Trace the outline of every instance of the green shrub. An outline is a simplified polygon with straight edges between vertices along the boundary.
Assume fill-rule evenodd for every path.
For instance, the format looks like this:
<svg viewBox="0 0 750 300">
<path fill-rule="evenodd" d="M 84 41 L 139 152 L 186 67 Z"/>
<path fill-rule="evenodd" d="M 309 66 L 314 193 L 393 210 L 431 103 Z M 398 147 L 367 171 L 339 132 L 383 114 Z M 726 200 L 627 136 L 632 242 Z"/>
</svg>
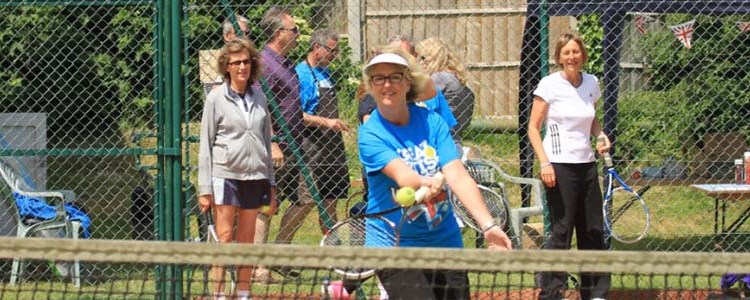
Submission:
<svg viewBox="0 0 750 300">
<path fill-rule="evenodd" d="M 700 142 L 705 134 L 714 133 L 743 132 L 747 137 L 750 128 L 745 120 L 750 110 L 750 94 L 747 87 L 750 83 L 750 35 L 740 33 L 735 24 L 741 18 L 732 16 L 664 15 L 661 21 L 665 24 L 677 24 L 696 18 L 695 30 L 691 49 L 687 49 L 679 43 L 667 26 L 657 31 L 649 32 L 639 43 L 645 55 L 645 76 L 649 79 L 644 91 L 621 95 L 619 101 L 618 129 L 620 134 L 617 144 L 619 155 L 626 159 L 649 160 L 662 160 L 669 155 L 689 160 L 694 153 L 687 151 Z"/>
<path fill-rule="evenodd" d="M 620 132 L 616 142 L 617 156 L 627 160 L 634 160 L 661 161 L 664 157 L 673 156 L 679 157 L 684 141 L 690 138 L 690 132 L 681 130 L 691 127 L 700 111 L 685 99 L 685 94 L 677 89 L 669 91 L 646 91 L 623 95 L 619 100 L 618 128 Z"/>
</svg>

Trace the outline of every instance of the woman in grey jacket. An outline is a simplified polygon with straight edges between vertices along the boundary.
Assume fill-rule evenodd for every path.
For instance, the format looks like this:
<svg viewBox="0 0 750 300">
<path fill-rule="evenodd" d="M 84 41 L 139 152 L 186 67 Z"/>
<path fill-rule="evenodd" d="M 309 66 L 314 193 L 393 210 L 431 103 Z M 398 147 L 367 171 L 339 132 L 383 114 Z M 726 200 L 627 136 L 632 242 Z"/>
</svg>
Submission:
<svg viewBox="0 0 750 300">
<path fill-rule="evenodd" d="M 213 207 L 216 228 L 220 242 L 252 243 L 254 239 L 255 223 L 260 207 L 270 205 L 272 211 L 276 207 L 274 174 L 271 156 L 271 121 L 266 99 L 257 81 L 261 71 L 259 55 L 257 51 L 249 40 L 241 38 L 230 41 L 219 53 L 217 64 L 218 70 L 224 77 L 224 83 L 210 92 L 205 102 L 201 123 L 199 158 L 199 205 L 202 213 Z M 237 291 L 229 291 L 236 292 L 237 299 L 248 299 L 251 266 L 239 266 L 238 271 Z M 213 266 L 211 278 L 215 285 L 214 299 L 224 299 L 224 266 Z M 237 219 L 236 235 L 233 231 L 235 215 Z"/>
</svg>

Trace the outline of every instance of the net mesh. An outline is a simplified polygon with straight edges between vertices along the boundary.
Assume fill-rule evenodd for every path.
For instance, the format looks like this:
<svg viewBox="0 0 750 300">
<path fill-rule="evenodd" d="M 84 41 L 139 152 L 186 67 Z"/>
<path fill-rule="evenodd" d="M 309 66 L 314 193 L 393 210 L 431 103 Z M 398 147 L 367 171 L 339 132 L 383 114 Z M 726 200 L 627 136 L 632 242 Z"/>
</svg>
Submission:
<svg viewBox="0 0 750 300">
<path fill-rule="evenodd" d="M 396 35 L 410 35 L 421 52 L 420 43 L 429 38 L 441 38 L 465 70 L 465 84 L 474 93 L 473 103 L 461 102 L 451 107 L 457 120 L 471 124 L 460 133 L 461 144 L 472 149 L 467 154 L 492 162 L 508 174 L 530 180 L 539 172 L 532 159 L 518 154 L 531 153 L 520 121 L 530 113 L 523 109 L 524 78 L 536 76 L 523 68 L 535 65 L 547 73 L 557 71 L 552 55 L 556 37 L 567 30 L 579 33 L 588 45 L 589 59 L 584 71 L 596 75 L 618 103 L 599 103 L 597 116 L 613 115 L 602 120 L 616 135 L 614 156 L 619 174 L 637 190 L 651 186 L 643 196 L 653 216 L 648 236 L 634 244 L 613 243 L 617 250 L 654 251 L 742 252 L 748 248 L 748 193 L 718 193 L 692 185 L 735 182 L 734 162 L 748 149 L 748 85 L 750 65 L 750 14 L 745 0 L 629 1 L 545 1 L 555 14 L 563 4 L 575 8 L 570 14 L 556 14 L 547 18 L 529 18 L 528 6 L 541 1 L 403 1 L 299 0 L 280 3 L 291 12 L 300 31 L 297 45 L 287 56 L 295 64 L 305 60 L 311 48 L 312 32 L 326 27 L 338 34 L 338 54 L 328 70 L 335 83 L 337 116 L 352 128 L 342 134 L 347 175 L 337 176 L 349 185 L 329 215 L 341 220 L 363 200 L 357 134 L 361 68 L 369 50 Z M 232 12 L 248 19 L 248 36 L 260 50 L 268 39 L 257 25 L 273 1 L 48 1 L 17 0 L 0 2 L 0 138 L 0 154 L 20 161 L 19 175 L 30 180 L 38 190 L 69 190 L 75 193 L 74 203 L 91 218 L 90 236 L 97 239 L 204 240 L 205 224 L 197 212 L 196 196 L 198 137 L 204 99 L 217 80 L 212 61 L 223 44 L 223 23 Z M 543 247 L 544 231 L 540 209 L 533 208 L 544 195 L 529 181 L 509 181 L 496 170 L 475 176 L 499 185 L 511 208 L 509 229 L 517 249 Z M 259 242 L 316 245 L 323 234 L 315 206 L 302 216 L 282 218 L 290 203 L 284 200 L 279 213 L 267 220 L 269 234 Z M 17 236 L 19 225 L 39 221 L 19 214 L 8 184 L 0 184 L 0 235 Z M 168 6 L 175 4 L 180 14 L 172 17 L 179 29 L 180 48 L 168 49 L 161 38 L 167 33 Z M 623 5 L 631 5 L 621 14 L 622 43 L 607 43 L 604 39 L 618 34 L 601 26 L 612 17 L 601 12 L 619 12 Z M 176 76 L 173 102 L 164 97 L 165 66 L 175 67 Z M 125 265 L 95 264 L 80 274 L 118 273 Z M 533 41 L 523 41 L 524 27 L 537 24 L 547 33 Z M 41 261 L 25 266 L 27 274 L 51 274 L 47 263 Z M 167 172 L 163 159 L 176 158 L 183 172 Z M 465 229 L 466 245 L 473 245 L 478 235 Z M 522 64 L 522 55 L 544 52 L 541 56 Z M 315 179 L 321 187 L 332 183 L 333 178 L 321 177 Z M 176 113 L 177 122 L 167 124 L 165 113 Z M 618 55 L 605 61 L 605 50 L 618 50 Z M 11 261 L 0 262 L 1 275 L 11 267 Z M 178 136 L 167 139 L 168 128 L 179 130 Z M 322 168 L 331 166 L 314 160 L 308 166 Z M 61 236 L 56 232 L 41 232 L 33 236 Z M 547 47 L 531 48 L 527 45 L 546 43 Z M 178 141 L 177 145 L 165 146 L 165 141 Z M 168 56 L 182 61 L 164 61 Z"/>
<path fill-rule="evenodd" d="M 20 258 L 36 264 L 79 260 L 85 268 L 93 266 L 118 266 L 116 271 L 102 272 L 91 278 L 83 278 L 90 283 L 80 289 L 42 272 L 27 273 L 19 285 L 0 284 L 0 298 L 5 299 L 67 299 L 74 297 L 105 299 L 138 299 L 153 298 L 161 293 L 156 287 L 162 282 L 182 285 L 182 297 L 189 300 L 213 294 L 213 283 L 206 280 L 205 271 L 212 264 L 241 266 L 250 265 L 285 266 L 302 272 L 300 277 L 293 279 L 288 278 L 271 283 L 251 282 L 252 297 L 267 299 L 302 299 L 330 297 L 331 289 L 339 286 L 340 275 L 332 271 L 332 266 L 404 270 L 424 272 L 441 271 L 466 271 L 469 275 L 469 289 L 473 299 L 532 299 L 538 292 L 536 278 L 540 271 L 567 272 L 570 277 L 566 296 L 576 300 L 580 286 L 579 273 L 610 273 L 612 277 L 611 299 L 634 299 L 638 297 L 665 299 L 701 299 L 736 295 L 745 290 L 731 282 L 730 272 L 739 280 L 750 267 L 750 255 L 737 253 L 688 253 L 597 251 L 543 251 L 537 250 L 502 252 L 482 250 L 418 249 L 399 248 L 390 250 L 354 247 L 321 247 L 297 245 L 254 245 L 102 240 L 76 241 L 66 240 L 1 238 L 0 259 Z M 375 299 L 380 294 L 375 278 L 362 281 L 359 294 Z M 168 265 L 177 266 L 185 271 L 182 277 L 156 276 L 155 270 Z M 439 282 L 425 282 L 431 287 L 439 287 Z M 170 300 L 178 295 L 166 295 Z"/>
</svg>

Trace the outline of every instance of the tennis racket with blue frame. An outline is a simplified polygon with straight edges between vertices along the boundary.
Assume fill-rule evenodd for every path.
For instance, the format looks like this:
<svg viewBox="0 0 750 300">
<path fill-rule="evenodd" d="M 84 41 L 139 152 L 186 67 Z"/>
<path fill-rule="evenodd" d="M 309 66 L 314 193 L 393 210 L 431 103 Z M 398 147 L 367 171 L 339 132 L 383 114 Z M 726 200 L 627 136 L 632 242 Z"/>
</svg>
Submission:
<svg viewBox="0 0 750 300">
<path fill-rule="evenodd" d="M 651 187 L 647 185 L 643 187 L 637 192 L 632 189 L 619 175 L 615 169 L 610 155 L 606 152 L 603 156 L 606 169 L 606 174 L 604 178 L 605 194 L 602 207 L 606 234 L 610 237 L 620 242 L 630 244 L 635 243 L 643 239 L 647 234 L 650 226 L 651 216 L 649 208 L 641 196 Z"/>
</svg>

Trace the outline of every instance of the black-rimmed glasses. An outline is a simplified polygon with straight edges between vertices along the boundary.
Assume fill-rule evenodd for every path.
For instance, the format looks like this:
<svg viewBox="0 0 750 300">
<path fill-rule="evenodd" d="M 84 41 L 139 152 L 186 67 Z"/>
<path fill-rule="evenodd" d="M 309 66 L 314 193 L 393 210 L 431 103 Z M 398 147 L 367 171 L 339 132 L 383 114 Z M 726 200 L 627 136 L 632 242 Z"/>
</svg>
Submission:
<svg viewBox="0 0 750 300">
<path fill-rule="evenodd" d="M 337 54 L 339 52 L 339 48 L 337 47 L 329 47 L 326 45 L 320 45 L 324 48 L 329 52 L 333 54 Z"/>
<path fill-rule="evenodd" d="M 402 82 L 405 77 L 403 73 L 399 72 L 400 73 L 395 73 L 388 76 L 380 75 L 375 75 L 370 77 L 370 79 L 373 85 L 379 86 L 384 85 L 387 80 L 390 84 L 396 84 Z"/>
</svg>

